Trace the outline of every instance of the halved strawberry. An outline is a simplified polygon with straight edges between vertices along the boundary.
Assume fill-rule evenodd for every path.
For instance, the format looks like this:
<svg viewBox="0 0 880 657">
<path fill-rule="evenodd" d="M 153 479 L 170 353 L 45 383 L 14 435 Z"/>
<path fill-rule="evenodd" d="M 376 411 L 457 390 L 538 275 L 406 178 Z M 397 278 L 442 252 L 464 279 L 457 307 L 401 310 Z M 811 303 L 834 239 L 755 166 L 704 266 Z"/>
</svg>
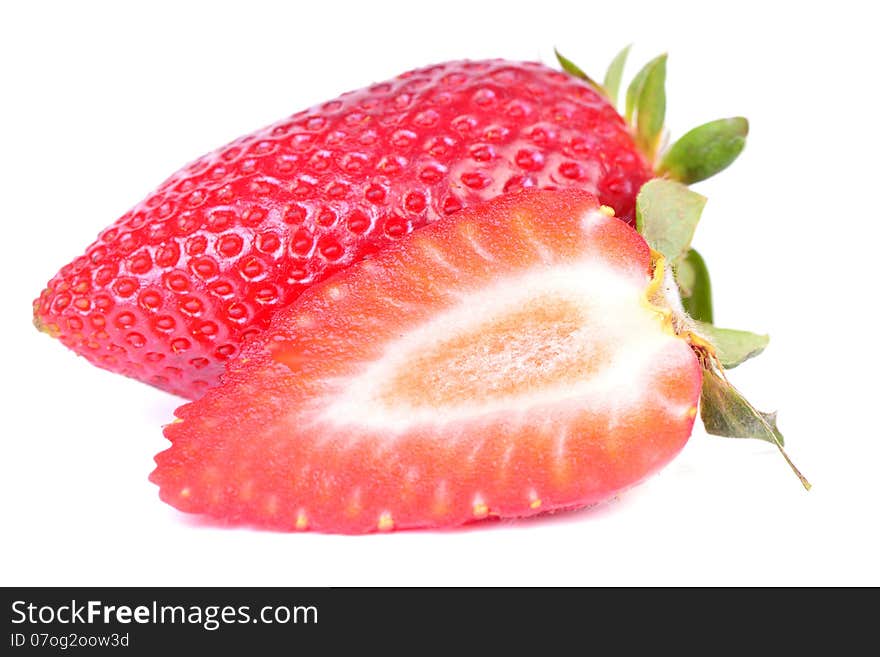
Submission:
<svg viewBox="0 0 880 657">
<path fill-rule="evenodd" d="M 151 475 L 165 501 L 184 511 L 202 513 L 236 523 L 278 528 L 353 533 L 401 528 L 457 525 L 489 516 L 522 516 L 598 502 L 659 469 L 683 447 L 692 429 L 701 390 L 701 362 L 688 341 L 678 335 L 664 297 L 664 267 L 640 235 L 583 191 L 531 191 L 505 196 L 417 231 L 375 256 L 306 291 L 294 304 L 278 313 L 266 335 L 233 364 L 224 384 L 177 411 L 180 420 L 165 428 L 173 447 L 157 456 L 158 467 Z"/>
</svg>

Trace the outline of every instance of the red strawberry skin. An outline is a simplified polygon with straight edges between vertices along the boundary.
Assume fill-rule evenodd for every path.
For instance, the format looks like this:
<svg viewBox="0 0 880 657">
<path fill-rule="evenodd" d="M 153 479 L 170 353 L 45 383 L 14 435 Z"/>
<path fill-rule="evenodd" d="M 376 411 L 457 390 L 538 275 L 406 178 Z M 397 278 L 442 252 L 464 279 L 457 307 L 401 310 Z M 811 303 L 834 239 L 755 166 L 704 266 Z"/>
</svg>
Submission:
<svg viewBox="0 0 880 657">
<path fill-rule="evenodd" d="M 157 467 L 151 476 L 163 500 L 184 511 L 210 515 L 226 522 L 277 529 L 356 533 L 418 527 L 454 526 L 491 516 L 520 517 L 599 502 L 661 468 L 683 447 L 691 432 L 701 388 L 701 369 L 688 343 L 670 332 L 668 321 L 643 299 L 652 277 L 651 252 L 642 238 L 623 222 L 602 213 L 592 195 L 570 190 L 509 195 L 441 220 L 309 290 L 275 316 L 267 332 L 250 343 L 221 386 L 182 408 L 164 433 L 173 445 L 156 457 Z"/>
<path fill-rule="evenodd" d="M 416 70 L 299 113 L 238 140 L 186 166 L 103 232 L 84 254 L 61 269 L 34 303 L 35 324 L 93 363 L 190 399 L 217 383 L 225 363 L 249 337 L 266 328 L 271 317 L 310 286 L 426 224 L 497 195 L 530 187 L 578 187 L 593 193 L 625 220 L 632 222 L 635 194 L 652 173 L 615 109 L 586 83 L 540 64 L 495 60 L 454 62 Z"/>
</svg>

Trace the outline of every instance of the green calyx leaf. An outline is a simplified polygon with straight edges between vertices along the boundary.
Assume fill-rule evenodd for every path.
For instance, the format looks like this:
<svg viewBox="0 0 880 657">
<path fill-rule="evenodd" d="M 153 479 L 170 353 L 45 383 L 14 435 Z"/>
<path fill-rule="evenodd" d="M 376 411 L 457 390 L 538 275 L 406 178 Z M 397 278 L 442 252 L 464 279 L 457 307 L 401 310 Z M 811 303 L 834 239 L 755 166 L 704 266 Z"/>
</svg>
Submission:
<svg viewBox="0 0 880 657">
<path fill-rule="evenodd" d="M 769 336 L 757 334 L 746 331 L 714 327 L 713 324 L 696 321 L 696 331 L 714 346 L 718 360 L 724 368 L 731 369 L 760 354 L 766 347 L 769 342 Z"/>
<path fill-rule="evenodd" d="M 703 258 L 695 249 L 690 248 L 679 262 L 674 267 L 683 306 L 688 315 L 695 320 L 711 324 L 713 320 L 713 309 L 711 283 L 707 267 Z"/>
<path fill-rule="evenodd" d="M 633 77 L 627 89 L 625 97 L 625 110 L 624 117 L 627 123 L 632 125 L 633 121 L 633 117 L 644 83 L 644 81 L 649 71 L 650 63 L 644 67 Z"/>
<path fill-rule="evenodd" d="M 703 378 L 701 417 L 707 432 L 713 435 L 737 438 L 754 438 L 776 445 L 784 445 L 784 439 L 776 424 L 776 414 L 759 412 L 729 383 L 724 375 L 713 367 L 704 369 Z"/>
<path fill-rule="evenodd" d="M 595 89 L 604 95 L 605 91 L 602 87 L 591 78 L 579 67 L 573 62 L 561 54 L 558 50 L 554 48 L 555 55 L 560 65 L 565 72 L 586 82 Z"/>
<path fill-rule="evenodd" d="M 726 437 L 759 439 L 775 445 L 793 471 L 797 475 L 805 489 L 809 490 L 811 485 L 795 466 L 784 450 L 784 438 L 776 425 L 776 413 L 764 413 L 755 409 L 727 379 L 721 367 L 712 359 L 705 357 L 701 359 L 703 367 L 703 383 L 701 401 L 701 416 L 706 431 L 711 434 Z"/>
<path fill-rule="evenodd" d="M 675 266 L 684 256 L 688 249 L 707 199 L 677 182 L 661 179 L 654 179 L 643 185 L 637 197 L 636 206 L 636 222 L 638 231 L 652 248 L 665 256 L 668 262 Z"/>
<path fill-rule="evenodd" d="M 635 135 L 638 146 L 649 159 L 653 160 L 661 137 L 665 116 L 666 102 L 665 87 L 667 54 L 663 54 L 649 62 L 633 79 L 627 91 L 625 113 L 626 120 L 635 126 Z"/>
<path fill-rule="evenodd" d="M 606 94 L 613 106 L 617 106 L 619 90 L 625 65 L 632 44 L 630 44 L 620 51 L 611 62 L 606 72 L 603 83 Z"/>
<path fill-rule="evenodd" d="M 731 165 L 743 150 L 749 128 L 748 121 L 742 117 L 734 117 L 710 122 L 693 129 L 684 135 L 669 148 L 663 156 L 658 168 L 658 174 L 667 176 L 685 184 L 691 184 L 707 179 Z"/>
</svg>

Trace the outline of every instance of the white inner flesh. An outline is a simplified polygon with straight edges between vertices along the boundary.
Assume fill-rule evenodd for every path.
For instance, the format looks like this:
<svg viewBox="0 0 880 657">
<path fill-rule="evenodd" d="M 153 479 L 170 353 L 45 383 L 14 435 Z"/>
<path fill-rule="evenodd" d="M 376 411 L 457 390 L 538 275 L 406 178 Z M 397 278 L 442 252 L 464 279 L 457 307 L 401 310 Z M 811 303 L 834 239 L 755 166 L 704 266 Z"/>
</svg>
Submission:
<svg viewBox="0 0 880 657">
<path fill-rule="evenodd" d="M 337 425 L 355 424 L 396 434 L 415 425 L 444 423 L 472 419 L 501 412 L 511 416 L 526 413 L 531 407 L 575 401 L 578 408 L 606 406 L 617 409 L 635 402 L 650 391 L 651 371 L 657 372 L 658 358 L 676 337 L 663 330 L 660 315 L 643 301 L 647 277 L 641 284 L 606 266 L 585 262 L 565 267 L 538 267 L 517 278 L 505 277 L 496 284 L 463 296 L 454 307 L 387 344 L 383 356 L 352 378 L 337 382 L 339 391 L 322 411 L 320 420 Z M 480 353 L 479 348 L 468 354 L 462 370 L 467 376 L 485 377 L 490 387 L 505 377 L 515 377 L 526 362 L 535 369 L 535 353 L 540 352 L 542 366 L 551 367 L 566 359 L 574 359 L 573 350 L 589 350 L 590 345 L 599 345 L 604 356 L 601 365 L 582 378 L 557 380 L 538 386 L 527 386 L 510 394 L 481 399 L 465 397 L 446 404 L 423 404 L 413 400 L 390 397 L 386 391 L 424 355 L 456 336 L 475 331 L 501 317 L 511 316 L 536 303 L 544 305 L 558 303 L 580 307 L 585 321 L 563 336 L 543 333 L 539 344 L 531 344 L 510 334 L 511 348 L 500 353 Z M 456 385 L 453 377 L 440 385 Z"/>
</svg>

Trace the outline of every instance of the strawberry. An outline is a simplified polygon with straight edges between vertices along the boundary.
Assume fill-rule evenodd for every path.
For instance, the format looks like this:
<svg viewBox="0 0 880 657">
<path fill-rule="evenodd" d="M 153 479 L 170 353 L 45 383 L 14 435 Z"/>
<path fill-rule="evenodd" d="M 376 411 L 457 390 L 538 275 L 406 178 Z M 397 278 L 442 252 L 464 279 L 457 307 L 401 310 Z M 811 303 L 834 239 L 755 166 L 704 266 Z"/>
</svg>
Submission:
<svg viewBox="0 0 880 657">
<path fill-rule="evenodd" d="M 657 471 L 681 449 L 691 432 L 701 391 L 701 363 L 686 339 L 676 333 L 662 294 L 663 266 L 655 266 L 647 243 L 587 192 L 566 192 L 532 191 L 500 198 L 417 231 L 375 256 L 304 292 L 292 305 L 276 313 L 268 331 L 231 368 L 226 383 L 177 411 L 179 420 L 164 429 L 173 447 L 159 455 L 152 480 L 160 486 L 162 499 L 178 508 L 240 523 L 274 528 L 356 533 L 401 528 L 456 525 L 490 516 L 524 516 L 597 502 Z"/>
<path fill-rule="evenodd" d="M 728 382 L 724 371 L 758 354 L 767 344 L 766 336 L 720 328 L 693 319 L 682 309 L 673 273 L 685 269 L 689 245 L 705 199 L 677 183 L 659 180 L 646 184 L 637 199 L 638 233 L 590 194 L 579 190 L 529 190 L 495 199 L 440 220 L 308 290 L 273 317 L 269 327 L 232 362 L 222 385 L 176 411 L 177 419 L 164 429 L 172 447 L 157 455 L 152 478 L 163 500 L 182 511 L 205 514 L 229 523 L 275 529 L 359 533 L 407 528 L 454 526 L 490 517 L 521 517 L 596 503 L 646 478 L 673 458 L 688 440 L 699 407 L 705 429 L 715 435 L 758 438 L 775 445 L 808 490 L 810 485 L 786 456 L 774 414 L 760 413 Z"/>
<path fill-rule="evenodd" d="M 226 361 L 252 336 L 265 329 L 273 315 L 314 284 L 426 224 L 497 195 L 530 187 L 577 187 L 591 192 L 631 224 L 636 193 L 654 171 L 682 180 L 695 181 L 727 166 L 700 154 L 706 139 L 692 140 L 678 149 L 689 157 L 654 161 L 664 115 L 657 97 L 665 74 L 665 57 L 652 61 L 636 78 L 627 93 L 626 122 L 613 107 L 626 50 L 614 62 L 601 88 L 561 56 L 565 74 L 538 64 L 498 60 L 452 62 L 413 71 L 299 113 L 239 139 L 187 165 L 103 232 L 84 254 L 61 269 L 34 303 L 35 324 L 99 367 L 130 376 L 191 399 L 217 383 Z"/>
</svg>

